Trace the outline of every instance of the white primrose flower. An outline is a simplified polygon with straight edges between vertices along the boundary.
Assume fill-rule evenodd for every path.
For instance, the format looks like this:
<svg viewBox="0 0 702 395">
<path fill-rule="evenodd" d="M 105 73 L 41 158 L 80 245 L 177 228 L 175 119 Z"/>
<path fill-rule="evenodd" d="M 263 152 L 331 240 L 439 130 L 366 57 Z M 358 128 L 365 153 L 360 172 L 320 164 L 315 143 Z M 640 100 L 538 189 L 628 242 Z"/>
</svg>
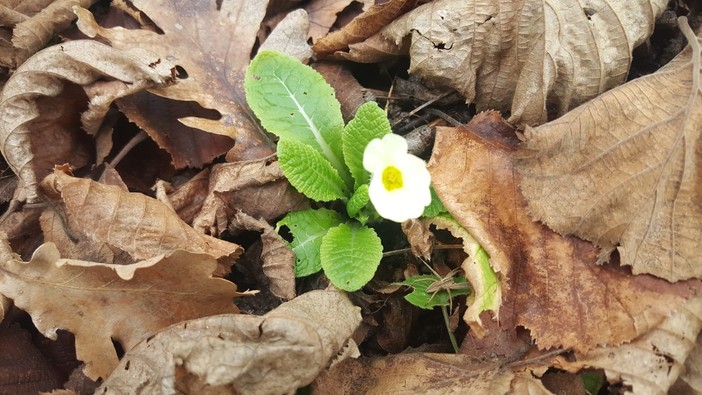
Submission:
<svg viewBox="0 0 702 395">
<path fill-rule="evenodd" d="M 391 133 L 382 137 L 382 139 L 377 138 L 369 142 L 364 151 L 363 160 L 363 167 L 372 174 L 369 189 L 369 197 L 376 210 L 382 217 L 397 222 L 401 222 L 421 216 L 425 207 L 431 203 L 430 182 L 430 175 L 423 160 L 407 152 L 408 146 L 404 137 Z"/>
</svg>

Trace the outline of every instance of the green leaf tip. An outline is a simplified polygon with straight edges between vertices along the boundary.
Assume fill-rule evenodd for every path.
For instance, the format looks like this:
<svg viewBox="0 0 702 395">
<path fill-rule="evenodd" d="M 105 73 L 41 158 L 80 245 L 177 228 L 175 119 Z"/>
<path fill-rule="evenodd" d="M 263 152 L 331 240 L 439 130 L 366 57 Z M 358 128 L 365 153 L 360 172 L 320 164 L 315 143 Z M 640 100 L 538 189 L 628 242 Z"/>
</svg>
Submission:
<svg viewBox="0 0 702 395">
<path fill-rule="evenodd" d="M 323 238 L 320 253 L 322 268 L 329 279 L 336 287 L 349 292 L 357 291 L 372 279 L 382 258 L 383 247 L 380 239 L 373 229 L 354 223 L 344 223 L 330 229 Z"/>
<path fill-rule="evenodd" d="M 342 137 L 343 154 L 347 165 L 355 181 L 356 188 L 363 184 L 367 184 L 370 180 L 370 175 L 363 167 L 363 155 L 366 147 L 370 141 L 376 138 L 380 138 L 391 132 L 391 128 L 385 112 L 374 102 L 367 102 L 359 107 L 354 118 L 345 127 Z"/>
</svg>

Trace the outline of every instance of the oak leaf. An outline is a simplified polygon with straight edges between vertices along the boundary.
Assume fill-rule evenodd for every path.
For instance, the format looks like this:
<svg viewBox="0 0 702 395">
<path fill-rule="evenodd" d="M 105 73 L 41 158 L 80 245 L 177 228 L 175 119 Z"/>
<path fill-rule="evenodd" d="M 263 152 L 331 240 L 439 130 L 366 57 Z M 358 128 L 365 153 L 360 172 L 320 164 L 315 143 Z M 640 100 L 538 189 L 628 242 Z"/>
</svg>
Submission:
<svg viewBox="0 0 702 395">
<path fill-rule="evenodd" d="M 202 393 L 205 388 L 211 393 L 230 393 L 273 394 L 294 393 L 296 389 L 310 383 L 342 349 L 361 320 L 360 309 L 352 304 L 343 293 L 332 291 L 312 291 L 285 303 L 263 316 L 223 315 L 195 320 L 171 326 L 128 351 L 118 367 L 95 393 L 130 394 L 139 391 L 146 393 L 167 393 L 177 388 L 186 393 Z"/>
<path fill-rule="evenodd" d="M 511 113 L 510 121 L 531 124 L 544 122 L 549 118 L 563 114 L 574 107 L 625 81 L 631 61 L 633 48 L 642 43 L 652 32 L 655 19 L 665 8 L 669 0 L 606 0 L 594 9 L 574 0 L 560 1 L 526 0 L 503 2 L 479 0 L 435 0 L 408 13 L 383 29 L 382 33 L 399 44 L 406 36 L 411 36 L 409 71 L 454 89 L 461 93 L 469 103 L 475 103 L 478 110 L 496 109 Z"/>
<path fill-rule="evenodd" d="M 596 264 L 598 250 L 589 243 L 572 237 L 564 237 L 531 220 L 526 209 L 526 203 L 519 190 L 517 173 L 512 167 L 511 156 L 517 143 L 513 128 L 504 122 L 496 112 L 478 114 L 465 128 L 437 128 L 436 141 L 429 166 L 434 187 L 443 204 L 462 226 L 472 234 L 489 254 L 492 266 L 502 277 L 503 301 L 499 319 L 501 327 L 507 330 L 517 325 L 527 328 L 540 348 L 565 347 L 585 352 L 599 345 L 619 345 L 646 333 L 665 318 L 670 310 L 680 306 L 702 288 L 698 282 L 691 281 L 674 284 L 649 276 L 632 276 L 617 267 L 603 267 Z"/>
<path fill-rule="evenodd" d="M 173 0 L 159 2 L 136 0 L 130 3 L 142 12 L 162 30 L 163 34 L 144 29 L 102 28 L 86 9 L 75 8 L 79 17 L 78 26 L 88 36 L 105 38 L 116 48 L 142 47 L 155 52 L 178 65 L 184 78 L 168 89 L 158 89 L 122 100 L 117 104 L 127 117 L 147 132 L 154 141 L 171 155 L 176 167 L 199 167 L 226 152 L 235 144 L 239 159 L 256 159 L 273 153 L 273 146 L 260 130 L 247 107 L 242 86 L 244 71 L 250 60 L 251 51 L 268 2 L 259 0 L 208 2 L 192 2 L 185 5 Z M 170 116 L 153 117 L 153 113 L 164 113 Z"/>
<path fill-rule="evenodd" d="M 50 47 L 37 53 L 19 67 L 6 83 L 0 95 L 0 148 L 7 162 L 20 179 L 26 192 L 26 200 L 34 203 L 37 199 L 37 185 L 56 165 L 70 162 L 75 168 L 87 164 L 92 150 L 84 134 L 80 133 L 80 113 L 97 105 L 100 109 L 109 104 L 99 96 L 87 97 L 82 90 L 101 80 L 115 80 L 127 88 L 120 91 L 127 94 L 152 86 L 167 84 L 171 79 L 171 67 L 166 61 L 156 64 L 158 55 L 138 49 L 118 50 L 97 42 L 88 40 L 79 40 Z M 86 107 L 85 103 L 94 98 L 98 101 Z M 115 99 L 113 94 L 109 100 Z"/>
<path fill-rule="evenodd" d="M 75 335 L 77 357 L 86 363 L 85 372 L 91 379 L 106 378 L 119 361 L 111 339 L 121 343 L 127 351 L 151 333 L 174 323 L 189 319 L 222 313 L 238 311 L 231 300 L 237 294 L 235 285 L 226 280 L 211 277 L 218 263 L 207 254 L 195 254 L 179 250 L 130 265 L 112 265 L 76 260 L 61 259 L 56 246 L 48 242 L 37 249 L 29 262 L 23 262 L 12 251 L 5 238 L 0 241 L 0 293 L 13 300 L 16 305 L 30 314 L 36 327 L 47 337 L 55 339 L 58 328 L 68 330 Z"/>
<path fill-rule="evenodd" d="M 658 72 L 632 81 L 600 96 L 550 123 L 525 131 L 527 141 L 516 165 L 523 178 L 522 189 L 534 217 L 560 233 L 573 234 L 592 241 L 603 249 L 602 260 L 607 260 L 611 251 L 617 248 L 622 264 L 631 265 L 633 273 L 647 273 L 673 281 L 702 277 L 702 256 L 699 252 L 699 242 L 702 238 L 702 179 L 700 175 L 702 115 L 702 88 L 699 81 L 700 67 L 700 45 L 690 30 L 688 38 L 692 45 Z"/>
<path fill-rule="evenodd" d="M 61 210 L 69 232 L 79 232 L 95 243 L 107 245 L 111 249 L 125 251 L 135 260 L 146 259 L 178 249 L 183 249 L 193 253 L 206 253 L 216 258 L 221 266 L 217 274 L 223 274 L 242 252 L 242 248 L 236 244 L 199 233 L 181 220 L 176 213 L 162 203 L 141 193 L 124 192 L 120 187 L 104 185 L 91 180 L 75 178 L 57 170 L 42 183 L 42 191 Z"/>
</svg>

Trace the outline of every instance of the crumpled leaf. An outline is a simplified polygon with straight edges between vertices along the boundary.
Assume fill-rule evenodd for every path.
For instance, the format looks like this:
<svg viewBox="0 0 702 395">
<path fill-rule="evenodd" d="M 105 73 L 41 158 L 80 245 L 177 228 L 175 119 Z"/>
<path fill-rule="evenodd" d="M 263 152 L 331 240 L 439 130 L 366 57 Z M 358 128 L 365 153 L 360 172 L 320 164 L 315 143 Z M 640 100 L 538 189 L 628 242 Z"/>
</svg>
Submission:
<svg viewBox="0 0 702 395">
<path fill-rule="evenodd" d="M 37 183 L 52 170 L 55 165 L 69 162 L 75 168 L 86 164 L 91 154 L 91 148 L 80 132 L 79 115 L 85 109 L 86 98 L 80 89 L 105 79 L 120 81 L 130 87 L 125 94 L 152 86 L 167 84 L 171 79 L 171 65 L 165 61 L 156 64 L 158 56 L 140 49 L 118 50 L 97 42 L 88 40 L 79 40 L 50 47 L 36 54 L 19 67 L 5 85 L 0 96 L 0 140 L 4 141 L 0 148 L 7 162 L 20 179 L 26 192 L 26 200 L 34 203 L 37 199 Z"/>
<path fill-rule="evenodd" d="M 527 142 L 518 162 L 518 168 L 523 177 L 522 190 L 528 201 L 531 214 L 558 232 L 578 235 L 604 248 L 602 259 L 606 260 L 613 249 L 618 249 L 622 264 L 631 265 L 634 273 L 647 273 L 673 281 L 702 277 L 702 257 L 699 253 L 699 242 L 702 238 L 702 217 L 700 163 L 701 153 L 699 148 L 702 126 L 702 89 L 699 84 L 700 62 L 700 45 L 690 31 L 694 51 L 689 47 L 669 64 L 657 72 L 630 82 L 599 97 L 552 122 L 526 132 Z"/>
<path fill-rule="evenodd" d="M 305 5 L 305 9 L 309 16 L 311 23 L 308 37 L 312 39 L 314 43 L 321 37 L 327 34 L 337 19 L 337 15 L 353 2 L 355 0 L 311 0 Z M 367 0 L 363 2 L 367 5 L 368 1 Z"/>
<path fill-rule="evenodd" d="M 536 358 L 532 361 L 524 361 L 511 365 L 499 360 L 475 359 L 461 354 L 442 354 L 410 352 L 373 358 L 347 359 L 321 375 L 313 383 L 314 393 L 345 393 L 394 394 L 469 394 L 484 395 L 521 394 L 550 394 L 528 368 L 529 365 L 548 366 L 549 358 Z M 524 391 L 525 386 L 534 388 L 530 391 Z"/>
<path fill-rule="evenodd" d="M 391 0 L 384 3 L 374 5 L 370 7 L 363 13 L 339 30 L 331 33 L 317 41 L 312 48 L 315 53 L 322 55 L 327 55 L 332 54 L 337 51 L 346 49 L 351 44 L 360 42 L 378 32 L 391 21 L 406 12 L 414 8 L 417 4 L 417 0 Z"/>
<path fill-rule="evenodd" d="M 677 379 L 684 371 L 684 363 L 694 348 L 696 340 L 702 329 L 702 297 L 698 295 L 682 306 L 672 309 L 669 316 L 649 332 L 631 343 L 615 347 L 604 347 L 593 350 L 583 355 L 576 354 L 575 360 L 567 360 L 560 357 L 555 366 L 572 371 L 577 371 L 584 368 L 603 368 L 610 383 L 622 383 L 631 390 L 624 394 L 666 394 Z"/>
<path fill-rule="evenodd" d="M 139 391 L 146 393 L 170 393 L 174 387 L 186 393 L 202 393 L 205 388 L 211 393 L 281 394 L 294 393 L 297 388 L 308 385 L 342 348 L 361 321 L 360 310 L 351 303 L 343 293 L 332 291 L 312 291 L 285 303 L 263 316 L 223 315 L 196 320 L 171 326 L 127 352 L 120 365 L 95 393 L 129 394 Z"/>
<path fill-rule="evenodd" d="M 496 112 L 478 114 L 465 128 L 437 128 L 436 140 L 429 168 L 436 193 L 454 218 L 475 237 L 489 255 L 491 265 L 502 277 L 503 302 L 499 319 L 501 328 L 512 328 L 518 324 L 528 329 L 540 348 L 564 347 L 586 352 L 598 345 L 617 345 L 631 340 L 647 332 L 699 290 L 701 284 L 691 281 L 674 284 L 648 276 L 632 276 L 615 267 L 596 266 L 597 250 L 591 244 L 572 237 L 563 237 L 534 221 L 528 216 L 524 199 L 519 192 L 517 179 L 510 156 L 516 144 L 513 128 L 503 121 Z"/>
<path fill-rule="evenodd" d="M 56 339 L 58 329 L 67 329 L 75 335 L 77 357 L 86 363 L 85 372 L 91 379 L 106 378 L 119 361 L 111 339 L 120 342 L 126 351 L 153 332 L 174 323 L 193 318 L 228 312 L 237 312 L 232 300 L 237 294 L 235 285 L 226 280 L 210 277 L 218 264 L 210 255 L 194 254 L 179 250 L 130 265 L 110 265 L 84 261 L 62 259 L 53 243 L 42 244 L 35 252 L 30 262 L 22 262 L 12 251 L 5 238 L 0 240 L 0 293 L 14 300 L 16 305 L 30 314 L 36 327 L 47 337 Z"/>
<path fill-rule="evenodd" d="M 295 283 L 294 266 L 296 257 L 294 251 L 290 249 L 285 241 L 270 224 L 263 220 L 257 219 L 242 212 L 237 212 L 234 216 L 232 225 L 236 228 L 262 232 L 261 238 L 262 246 L 261 256 L 262 262 L 262 271 L 270 281 L 270 291 L 276 296 L 286 300 L 290 300 L 294 298 L 296 293 L 295 288 Z"/>
<path fill-rule="evenodd" d="M 383 29 L 382 33 L 399 44 L 407 36 L 412 36 L 410 71 L 456 90 L 464 96 L 467 102 L 476 104 L 478 110 L 495 109 L 511 113 L 510 121 L 531 124 L 544 122 L 549 118 L 561 115 L 578 105 L 625 81 L 631 61 L 633 48 L 645 41 L 653 30 L 654 20 L 666 7 L 668 0 L 605 0 L 590 8 L 575 0 L 554 1 L 528 0 L 501 2 L 478 0 L 435 0 L 408 13 Z"/>
<path fill-rule="evenodd" d="M 88 9 L 96 0 L 42 0 L 40 1 L 27 1 L 17 4 L 7 3 L 0 6 L 0 26 L 13 26 L 12 32 L 4 31 L 0 34 L 0 65 L 13 69 L 20 65 L 32 55 L 44 47 L 53 38 L 54 34 L 67 28 L 76 17 L 72 10 L 74 4 Z"/>
<path fill-rule="evenodd" d="M 242 87 L 244 71 L 249 62 L 252 48 L 268 2 L 263 0 L 208 2 L 192 2 L 185 5 L 174 1 L 157 2 L 142 0 L 135 0 L 130 3 L 142 12 L 162 30 L 163 34 L 141 29 L 106 28 L 100 27 L 87 10 L 76 8 L 79 19 L 78 26 L 86 35 L 103 37 L 117 48 L 141 47 L 151 50 L 178 65 L 184 78 L 168 89 L 151 90 L 119 101 L 118 105 L 125 114 L 171 155 L 176 167 L 199 167 L 226 152 L 236 143 L 237 160 L 262 158 L 273 153 L 273 146 L 259 129 L 247 108 Z M 169 116 L 153 117 L 154 113 L 170 114 Z"/>
<path fill-rule="evenodd" d="M 678 382 L 682 381 L 690 388 L 698 393 L 702 393 L 702 347 L 699 346 L 702 344 L 702 333 L 698 334 L 695 346 L 688 355 L 681 375 Z"/>
<path fill-rule="evenodd" d="M 231 265 L 242 252 L 242 248 L 236 244 L 201 234 L 183 222 L 172 210 L 162 203 L 141 193 L 131 193 L 124 191 L 118 187 L 105 185 L 89 180 L 72 177 L 60 171 L 56 171 L 42 183 L 42 189 L 61 210 L 70 231 L 80 232 L 92 240 L 126 252 L 135 260 L 146 259 L 178 249 L 182 249 L 195 253 L 207 253 L 219 260 L 221 267 L 217 274 L 224 274 Z"/>
</svg>

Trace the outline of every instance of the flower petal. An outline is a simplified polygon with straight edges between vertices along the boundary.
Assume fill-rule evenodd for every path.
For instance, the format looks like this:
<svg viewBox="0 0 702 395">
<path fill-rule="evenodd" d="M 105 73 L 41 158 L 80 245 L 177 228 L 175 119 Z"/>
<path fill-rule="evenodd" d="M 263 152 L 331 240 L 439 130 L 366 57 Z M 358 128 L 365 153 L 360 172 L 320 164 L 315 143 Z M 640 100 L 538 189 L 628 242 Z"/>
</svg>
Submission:
<svg viewBox="0 0 702 395">
<path fill-rule="evenodd" d="M 377 138 L 370 141 L 365 148 L 363 158 L 363 166 L 366 171 L 373 173 L 386 166 L 388 159 L 385 151 L 385 147 L 381 139 Z"/>
</svg>

